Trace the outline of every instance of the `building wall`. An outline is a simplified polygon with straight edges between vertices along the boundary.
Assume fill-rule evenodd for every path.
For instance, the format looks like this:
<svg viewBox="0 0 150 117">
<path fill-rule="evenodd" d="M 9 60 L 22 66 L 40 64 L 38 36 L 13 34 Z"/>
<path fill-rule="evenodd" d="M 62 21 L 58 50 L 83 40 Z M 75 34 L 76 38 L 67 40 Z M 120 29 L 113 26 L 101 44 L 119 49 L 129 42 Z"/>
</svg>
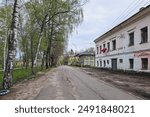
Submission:
<svg viewBox="0 0 150 117">
<path fill-rule="evenodd" d="M 93 56 L 81 56 L 79 59 L 80 62 L 82 66 L 95 66 L 95 57 Z"/>
<path fill-rule="evenodd" d="M 100 61 L 104 61 L 105 59 L 105 61 L 109 60 L 109 64 L 108 65 L 106 61 L 106 65 L 107 68 L 111 68 L 112 66 L 111 61 L 113 58 L 117 58 L 117 68 L 119 69 L 126 70 L 130 70 L 129 58 L 130 59 L 134 59 L 134 65 L 133 70 L 136 71 L 141 71 L 150 72 L 150 15 L 143 18 L 138 21 L 133 23 L 126 27 L 124 27 L 117 32 L 113 33 L 109 36 L 96 43 L 96 48 L 98 47 L 99 52 L 98 55 L 96 50 L 96 60 L 95 62 L 97 67 L 104 67 L 104 63 L 102 62 L 102 66 L 100 66 Z M 148 28 L 148 42 L 146 43 L 141 44 L 141 29 L 147 26 Z M 100 54 L 100 44 L 102 47 L 104 43 L 105 44 L 107 49 L 107 43 L 110 42 L 110 50 L 111 51 Z M 142 70 L 142 65 L 141 58 L 148 58 L 148 70 Z M 133 46 L 129 46 L 129 34 L 132 32 L 134 32 L 134 44 Z M 116 50 L 112 50 L 112 41 L 115 40 L 116 40 Z M 124 60 L 122 61 L 124 62 L 120 63 L 120 59 Z"/>
</svg>

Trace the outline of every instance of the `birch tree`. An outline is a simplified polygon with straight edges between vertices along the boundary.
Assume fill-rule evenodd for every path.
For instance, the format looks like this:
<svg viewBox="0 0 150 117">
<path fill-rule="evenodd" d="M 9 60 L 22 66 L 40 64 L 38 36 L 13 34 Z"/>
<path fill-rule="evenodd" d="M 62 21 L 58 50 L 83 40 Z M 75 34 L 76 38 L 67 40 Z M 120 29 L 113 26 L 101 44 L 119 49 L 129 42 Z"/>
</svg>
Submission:
<svg viewBox="0 0 150 117">
<path fill-rule="evenodd" d="M 17 40 L 18 27 L 19 23 L 18 25 L 19 20 L 18 22 L 19 16 L 18 17 L 19 12 L 18 14 L 19 10 L 19 0 L 14 0 L 13 11 L 12 17 L 12 21 L 8 37 L 8 49 L 6 61 L 5 63 L 6 63 L 4 72 L 3 83 L 3 88 L 5 89 L 9 89 L 13 84 L 12 79 L 13 81 L 13 65 L 16 54 Z"/>
</svg>

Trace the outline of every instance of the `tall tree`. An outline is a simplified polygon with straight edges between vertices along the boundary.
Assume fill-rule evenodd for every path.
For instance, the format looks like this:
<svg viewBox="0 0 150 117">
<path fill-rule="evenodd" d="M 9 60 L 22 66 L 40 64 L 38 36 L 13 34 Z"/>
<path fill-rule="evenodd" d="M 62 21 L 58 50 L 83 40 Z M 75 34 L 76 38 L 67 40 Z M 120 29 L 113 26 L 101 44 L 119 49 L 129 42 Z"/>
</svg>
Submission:
<svg viewBox="0 0 150 117">
<path fill-rule="evenodd" d="M 12 86 L 13 82 L 12 83 L 13 75 L 13 62 L 15 58 L 16 54 L 17 40 L 17 31 L 18 33 L 17 29 L 18 25 L 19 20 L 18 22 L 19 16 L 18 17 L 19 12 L 18 14 L 19 10 L 19 3 L 18 1 L 20 0 L 14 0 L 14 4 L 13 11 L 12 20 L 11 27 L 9 32 L 8 41 L 8 52 L 6 60 L 6 67 L 4 72 L 3 83 L 3 88 L 6 89 L 10 88 Z"/>
</svg>

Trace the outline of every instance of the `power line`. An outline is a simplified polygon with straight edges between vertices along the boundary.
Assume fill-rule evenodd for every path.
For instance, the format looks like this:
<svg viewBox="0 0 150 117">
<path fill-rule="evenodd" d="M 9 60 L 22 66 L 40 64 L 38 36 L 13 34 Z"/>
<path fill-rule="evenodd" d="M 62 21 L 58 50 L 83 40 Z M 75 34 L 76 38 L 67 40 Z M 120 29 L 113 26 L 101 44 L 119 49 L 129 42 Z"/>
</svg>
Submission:
<svg viewBox="0 0 150 117">
<path fill-rule="evenodd" d="M 129 8 L 133 6 L 131 5 L 135 5 L 134 4 L 139 2 L 141 0 L 137 0 L 137 2 L 135 1 L 132 2 L 120 15 L 113 21 L 112 25 L 117 22 L 120 18 L 122 18 L 124 14 L 128 12 L 131 8 Z"/>
<path fill-rule="evenodd" d="M 148 1 L 143 5 L 146 6 L 149 4 L 150 4 L 149 1 L 150 3 L 150 0 Z"/>
<path fill-rule="evenodd" d="M 121 15 L 118 16 L 113 22 L 111 25 L 108 25 L 108 28 L 105 29 L 105 33 L 108 29 L 110 29 L 110 27 L 113 27 L 114 24 L 116 24 L 116 23 L 119 24 L 122 20 L 125 20 L 136 8 L 146 1 L 145 0 L 137 0 L 137 1 L 132 2 L 127 8 L 127 9 L 121 13 Z M 150 0 L 145 3 L 144 6 L 149 3 Z M 135 2 L 137 2 L 135 3 Z M 135 5 L 133 6 L 133 5 Z M 135 6 L 135 7 L 134 6 Z M 118 23 L 117 22 L 118 22 Z"/>
<path fill-rule="evenodd" d="M 137 8 L 137 7 L 144 2 L 146 2 L 144 1 L 146 0 L 142 1 L 133 8 L 127 15 L 122 18 L 125 19 Z"/>
</svg>

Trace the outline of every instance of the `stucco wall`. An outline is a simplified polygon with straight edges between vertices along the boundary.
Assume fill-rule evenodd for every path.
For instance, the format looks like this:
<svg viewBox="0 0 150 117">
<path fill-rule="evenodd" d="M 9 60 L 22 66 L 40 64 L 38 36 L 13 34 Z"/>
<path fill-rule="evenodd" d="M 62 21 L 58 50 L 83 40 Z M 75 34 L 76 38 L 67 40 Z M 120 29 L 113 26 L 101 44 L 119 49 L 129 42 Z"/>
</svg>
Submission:
<svg viewBox="0 0 150 117">
<path fill-rule="evenodd" d="M 107 43 L 110 42 L 110 52 L 108 52 L 101 54 L 97 54 L 97 51 L 96 54 L 96 60 L 95 62 L 97 66 L 97 61 L 104 60 L 110 60 L 110 64 L 109 64 L 105 66 L 111 68 L 111 59 L 113 58 L 117 58 L 118 60 L 118 61 L 117 65 L 118 69 L 129 70 L 129 60 L 130 58 L 134 58 L 134 68 L 133 70 L 137 71 L 141 71 L 141 57 L 148 58 L 148 70 L 144 70 L 149 72 L 150 70 L 150 54 L 148 54 L 145 56 L 141 56 L 139 57 L 135 56 L 136 53 L 141 52 L 150 52 L 150 16 L 147 16 L 142 19 L 126 27 L 124 27 L 117 32 L 112 34 L 112 35 L 107 37 L 96 43 L 96 47 L 100 47 L 100 44 L 102 47 L 105 42 L 107 48 Z M 139 44 L 141 43 L 141 29 L 147 26 L 148 28 L 148 43 Z M 132 33 L 130 32 L 134 32 L 134 46 L 129 47 L 129 33 Z M 112 51 L 112 41 L 115 40 L 116 40 L 116 50 Z M 123 59 L 123 63 L 119 63 L 119 59 Z"/>
</svg>

